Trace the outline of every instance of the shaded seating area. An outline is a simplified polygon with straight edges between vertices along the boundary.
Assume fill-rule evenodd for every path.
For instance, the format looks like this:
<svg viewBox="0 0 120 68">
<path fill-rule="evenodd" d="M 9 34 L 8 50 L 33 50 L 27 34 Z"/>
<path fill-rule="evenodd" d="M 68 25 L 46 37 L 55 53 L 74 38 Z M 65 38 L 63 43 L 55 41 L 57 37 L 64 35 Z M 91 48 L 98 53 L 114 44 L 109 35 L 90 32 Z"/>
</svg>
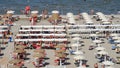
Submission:
<svg viewBox="0 0 120 68">
<path fill-rule="evenodd" d="M 101 12 L 97 12 L 96 15 L 98 16 L 102 23 L 100 24 L 107 25 L 113 24 L 106 18 L 106 16 Z"/>
<path fill-rule="evenodd" d="M 50 25 L 52 26 L 21 26 L 22 29 L 19 30 L 19 34 L 16 35 L 16 37 L 15 41 L 19 43 L 22 42 L 27 42 L 25 43 L 29 42 L 27 43 L 31 42 L 33 47 L 34 48 L 38 47 L 36 46 L 41 47 L 50 48 L 54 48 L 54 46 L 58 43 L 62 43 L 66 44 L 67 42 L 67 37 L 66 39 L 67 36 L 64 26 L 56 26 Z"/>
<path fill-rule="evenodd" d="M 92 20 L 88 14 L 89 13 L 83 12 L 85 13 L 81 13 L 82 16 L 85 22 L 84 23 L 88 25 L 94 24 Z"/>
</svg>

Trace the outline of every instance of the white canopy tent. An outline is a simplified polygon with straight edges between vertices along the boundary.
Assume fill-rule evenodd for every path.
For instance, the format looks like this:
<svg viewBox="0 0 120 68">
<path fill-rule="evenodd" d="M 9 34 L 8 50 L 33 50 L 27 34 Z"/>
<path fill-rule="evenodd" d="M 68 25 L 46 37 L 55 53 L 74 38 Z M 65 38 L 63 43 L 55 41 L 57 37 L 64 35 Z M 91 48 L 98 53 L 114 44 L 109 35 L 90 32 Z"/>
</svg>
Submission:
<svg viewBox="0 0 120 68">
<path fill-rule="evenodd" d="M 102 12 L 98 12 L 96 13 L 103 22 L 108 22 L 108 20 Z"/>
<path fill-rule="evenodd" d="M 88 14 L 89 13 L 84 13 L 86 12 L 82 13 L 81 13 L 84 19 L 86 24 L 93 24 L 93 22 Z"/>
<path fill-rule="evenodd" d="M 15 42 L 20 42 L 21 40 L 21 42 L 34 41 L 67 41 L 67 39 L 65 38 L 61 38 L 57 39 L 15 39 Z"/>
<path fill-rule="evenodd" d="M 67 12 L 67 17 L 70 18 L 74 18 L 74 17 L 73 13 L 69 12 L 68 14 Z"/>
</svg>

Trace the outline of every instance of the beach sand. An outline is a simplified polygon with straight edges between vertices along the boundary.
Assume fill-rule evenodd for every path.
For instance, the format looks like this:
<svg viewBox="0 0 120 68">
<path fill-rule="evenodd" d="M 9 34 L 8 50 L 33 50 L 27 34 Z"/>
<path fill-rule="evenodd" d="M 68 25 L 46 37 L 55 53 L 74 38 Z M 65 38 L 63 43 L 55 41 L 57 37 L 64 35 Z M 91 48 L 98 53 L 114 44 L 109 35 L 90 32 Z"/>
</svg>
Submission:
<svg viewBox="0 0 120 68">
<path fill-rule="evenodd" d="M 83 50 L 85 53 L 84 55 L 87 60 L 88 60 L 87 65 L 90 66 L 86 68 L 94 68 L 94 65 L 97 61 L 95 58 L 94 52 L 95 54 L 96 52 L 95 48 L 94 50 L 88 50 L 89 46 L 89 45 L 93 43 L 90 39 L 82 39 L 84 42 L 84 46 L 80 47 L 82 52 Z M 14 26 L 12 26 L 11 30 L 13 33 L 13 37 L 15 40 L 15 35 L 18 34 L 18 30 L 19 30 L 21 25 L 30 25 L 30 23 L 26 16 L 22 15 L 13 15 L 16 16 L 20 16 L 20 18 L 23 18 L 18 21 L 14 22 Z M 1 57 L 4 57 L 9 58 L 10 54 L 14 49 L 14 42 L 10 42 L 6 45 L 2 47 L 5 47 L 4 51 L 3 49 L 2 52 L 3 53 L 5 54 Z M 116 54 L 114 50 L 111 50 L 111 44 L 108 43 L 108 40 L 104 39 L 105 41 L 106 42 L 102 44 L 104 48 L 105 46 L 106 50 L 111 57 L 116 58 L 116 56 L 120 56 L 120 54 Z M 48 62 L 46 63 L 50 63 L 47 65 L 52 65 L 56 64 L 54 62 L 55 57 L 54 56 L 54 51 L 49 49 L 45 49 L 47 54 L 46 57 L 50 58 L 44 61 Z M 33 50 L 26 49 L 27 53 L 29 53 L 31 54 L 26 57 L 30 59 L 29 60 L 25 60 L 25 67 L 30 68 L 35 68 L 32 63 L 33 57 L 32 58 L 33 52 Z M 69 55 L 66 57 L 70 59 L 68 61 L 67 59 L 68 65 L 66 65 L 66 68 L 76 68 L 76 67 L 73 61 L 75 60 L 73 59 L 74 55 Z M 113 15 L 116 17 L 111 21 L 115 24 L 119 24 L 120 22 L 120 15 Z M 52 25 L 46 20 L 41 20 L 41 21 L 36 24 L 38 25 Z M 84 24 L 83 21 L 84 20 L 77 20 L 77 23 L 81 25 Z M 119 64 L 115 64 L 114 67 L 115 68 L 120 68 L 120 65 Z M 95 22 L 93 23 L 98 24 L 99 22 L 94 20 L 95 19 L 91 19 Z M 111 15 L 105 15 L 109 18 L 110 18 Z M 99 63 L 99 68 L 101 68 L 101 63 Z M 60 15 L 64 17 L 66 16 L 64 15 Z M 67 49 L 67 53 L 69 53 L 68 51 Z M 0 65 L 1 67 L 4 65 Z M 39 68 L 43 68 L 45 67 L 41 67 Z M 7 60 L 8 61 L 11 59 Z M 92 16 L 90 17 L 92 18 Z"/>
</svg>

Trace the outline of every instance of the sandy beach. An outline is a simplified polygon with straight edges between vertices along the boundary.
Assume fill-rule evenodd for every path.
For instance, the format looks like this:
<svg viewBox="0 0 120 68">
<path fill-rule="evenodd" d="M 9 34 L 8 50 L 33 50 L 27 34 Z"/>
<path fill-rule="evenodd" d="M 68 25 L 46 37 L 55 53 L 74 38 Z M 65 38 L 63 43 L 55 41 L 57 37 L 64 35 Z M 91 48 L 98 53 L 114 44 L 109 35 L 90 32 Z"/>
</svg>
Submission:
<svg viewBox="0 0 120 68">
<path fill-rule="evenodd" d="M 26 17 L 25 15 L 13 15 L 13 17 L 19 16 L 20 18 L 20 20 L 14 22 L 13 25 L 12 27 L 11 25 L 11 30 L 10 30 L 13 34 L 13 42 L 9 42 L 8 40 L 8 44 L 4 45 L 1 44 L 1 47 L 6 49 L 1 50 L 1 53 L 4 55 L 0 56 L 0 68 L 5 68 L 4 66 L 8 64 L 9 60 L 11 60 L 10 55 L 12 51 L 13 53 L 14 47 L 14 41 L 16 37 L 16 36 L 19 32 L 21 26 L 24 26 L 31 25 L 30 21 L 29 20 L 30 17 Z M 97 44 L 94 44 L 90 38 L 84 38 L 86 37 L 90 34 L 81 34 L 82 38 L 81 40 L 84 42 L 84 46 L 80 46 L 79 49 L 80 50 L 84 52 L 83 56 L 84 56 L 87 61 L 87 68 L 94 68 L 94 64 L 97 63 L 98 63 L 98 65 L 99 67 L 97 68 L 103 68 L 101 67 L 102 63 L 99 63 L 97 59 L 95 57 L 96 52 L 97 54 L 97 50 L 93 49 L 94 50 L 89 50 L 89 46 L 92 44 L 95 45 Z M 54 66 L 55 64 L 54 59 L 55 61 L 55 56 L 54 56 L 55 54 L 53 49 L 45 49 L 47 59 L 44 61 L 47 63 L 46 67 L 39 67 L 42 68 L 53 68 L 48 66 Z M 111 48 L 113 44 L 110 44 L 108 40 L 106 39 L 108 38 L 102 38 L 104 41 L 105 42 L 101 44 L 105 49 L 105 51 L 109 53 L 107 54 L 111 57 L 116 59 L 116 57 L 120 57 L 120 54 L 117 54 L 115 50 L 111 50 L 113 49 Z M 30 54 L 26 57 L 30 59 L 24 61 L 24 67 L 22 68 L 34 68 L 36 67 L 32 64 L 33 60 L 34 60 L 32 55 L 34 54 L 34 49 L 25 49 L 26 53 Z M 66 60 L 67 64 L 66 65 L 62 65 L 65 66 L 65 68 L 77 68 L 74 63 L 74 56 L 76 55 L 71 55 L 70 56 L 69 51 L 67 48 L 66 53 L 68 53 L 67 57 L 68 59 Z M 113 21 L 112 19 L 112 24 L 114 25 L 118 24 L 116 25 L 120 25 L 120 15 L 113 15 L 114 17 Z M 38 26 L 45 25 L 52 25 L 48 20 L 44 19 L 45 20 L 41 20 L 35 24 Z M 84 19 L 78 19 L 78 20 L 75 20 L 77 25 L 84 25 Z M 100 23 L 100 21 L 96 21 L 93 17 L 95 15 L 91 15 L 90 17 L 94 23 L 96 25 Z M 116 63 L 112 66 L 115 68 L 120 68 L 120 64 L 116 64 Z M 68 23 L 60 23 L 57 25 L 64 26 Z M 63 18 L 66 18 L 66 15 L 59 15 Z M 107 18 L 111 18 L 112 15 L 106 15 Z M 5 58 L 6 58 L 4 62 L 3 59 L 1 62 L 1 59 Z M 78 15 L 75 15 L 75 18 L 77 19 Z M 70 46 L 71 44 L 69 43 L 66 45 Z M 67 37 L 68 40 L 71 40 L 69 39 L 71 38 Z M 10 67 L 5 67 L 8 68 Z M 73 48 L 74 50 L 74 47 Z"/>
</svg>

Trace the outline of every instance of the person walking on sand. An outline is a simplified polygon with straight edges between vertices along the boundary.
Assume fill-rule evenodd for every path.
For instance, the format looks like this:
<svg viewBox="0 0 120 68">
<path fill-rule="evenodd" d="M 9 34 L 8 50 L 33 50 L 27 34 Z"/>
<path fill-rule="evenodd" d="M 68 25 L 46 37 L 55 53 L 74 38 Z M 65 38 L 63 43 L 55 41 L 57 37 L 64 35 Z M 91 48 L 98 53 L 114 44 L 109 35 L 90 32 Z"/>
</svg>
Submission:
<svg viewBox="0 0 120 68">
<path fill-rule="evenodd" d="M 26 6 L 25 9 L 25 14 L 28 15 L 29 14 L 31 9 L 30 6 Z"/>
<path fill-rule="evenodd" d="M 98 64 L 96 62 L 94 65 L 94 68 L 98 68 Z"/>
<path fill-rule="evenodd" d="M 90 12 L 90 15 L 94 15 L 94 11 L 93 8 Z"/>
</svg>

